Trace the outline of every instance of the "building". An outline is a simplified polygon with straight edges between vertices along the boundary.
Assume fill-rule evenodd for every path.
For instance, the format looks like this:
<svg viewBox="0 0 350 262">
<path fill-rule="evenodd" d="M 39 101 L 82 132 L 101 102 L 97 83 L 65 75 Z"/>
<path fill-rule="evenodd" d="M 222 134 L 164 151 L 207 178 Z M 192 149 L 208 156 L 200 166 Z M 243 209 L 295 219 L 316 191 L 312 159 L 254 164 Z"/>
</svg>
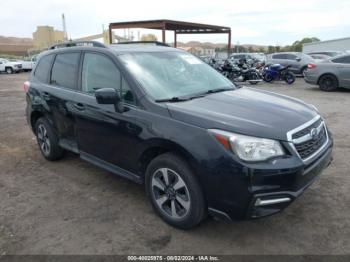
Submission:
<svg viewBox="0 0 350 262">
<path fill-rule="evenodd" d="M 37 26 L 37 30 L 33 33 L 33 38 L 34 48 L 39 49 L 43 49 L 47 48 L 52 45 L 58 43 L 63 42 L 66 40 L 64 31 L 55 30 L 53 27 L 49 26 Z"/>
<path fill-rule="evenodd" d="M 215 49 L 211 48 L 205 48 L 196 46 L 189 47 L 191 46 L 179 46 L 178 48 L 186 51 L 194 55 L 199 56 L 207 56 L 214 57 L 215 55 Z"/>
<path fill-rule="evenodd" d="M 348 38 L 343 38 L 331 40 L 316 42 L 303 44 L 303 52 L 306 53 L 314 52 L 329 51 L 350 51 L 350 37 L 346 37 Z"/>
</svg>

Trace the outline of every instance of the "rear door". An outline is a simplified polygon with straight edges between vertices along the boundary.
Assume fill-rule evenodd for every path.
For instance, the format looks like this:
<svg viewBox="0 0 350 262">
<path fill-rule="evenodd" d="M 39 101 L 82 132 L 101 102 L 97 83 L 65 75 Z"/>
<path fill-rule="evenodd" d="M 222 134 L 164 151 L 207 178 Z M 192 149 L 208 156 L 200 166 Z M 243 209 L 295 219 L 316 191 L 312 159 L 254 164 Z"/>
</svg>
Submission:
<svg viewBox="0 0 350 262">
<path fill-rule="evenodd" d="M 301 69 L 301 57 L 299 61 L 296 59 L 300 58 L 296 55 L 294 54 L 285 54 L 285 58 L 286 60 L 285 65 L 290 65 L 291 67 L 290 66 L 291 71 L 295 72 L 299 72 Z"/>
<path fill-rule="evenodd" d="M 81 53 L 76 51 L 72 52 L 59 53 L 55 56 L 50 75 L 49 83 L 46 89 L 42 91 L 42 98 L 46 101 L 59 136 L 61 146 L 77 152 L 75 124 L 75 119 L 73 113 L 74 108 L 77 106 L 76 96 L 78 75 L 78 70 Z"/>
<path fill-rule="evenodd" d="M 338 73 L 338 77 L 339 85 L 342 87 L 350 87 L 350 55 L 346 56 L 344 56 L 339 58 L 333 59 L 333 61 L 336 65 Z"/>
</svg>

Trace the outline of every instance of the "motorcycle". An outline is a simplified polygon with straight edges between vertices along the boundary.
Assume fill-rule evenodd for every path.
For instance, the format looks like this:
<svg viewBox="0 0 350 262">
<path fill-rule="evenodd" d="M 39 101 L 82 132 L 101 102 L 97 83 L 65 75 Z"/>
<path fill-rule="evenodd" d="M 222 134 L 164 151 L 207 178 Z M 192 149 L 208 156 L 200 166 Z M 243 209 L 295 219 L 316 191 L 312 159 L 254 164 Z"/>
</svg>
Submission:
<svg viewBox="0 0 350 262">
<path fill-rule="evenodd" d="M 267 82 L 278 81 L 278 80 L 283 81 L 284 81 L 288 84 L 292 84 L 294 83 L 296 78 L 294 74 L 289 70 L 290 66 L 291 65 L 285 66 L 280 65 L 282 64 L 274 64 L 266 66 L 262 73 L 263 80 Z"/>
<path fill-rule="evenodd" d="M 232 81 L 235 82 L 243 82 L 247 81 L 251 84 L 256 84 L 261 81 L 261 79 L 258 72 L 255 68 L 249 68 L 248 66 L 244 65 L 238 66 L 240 65 L 233 65 L 228 61 L 227 60 L 220 70 L 222 74 Z"/>
</svg>

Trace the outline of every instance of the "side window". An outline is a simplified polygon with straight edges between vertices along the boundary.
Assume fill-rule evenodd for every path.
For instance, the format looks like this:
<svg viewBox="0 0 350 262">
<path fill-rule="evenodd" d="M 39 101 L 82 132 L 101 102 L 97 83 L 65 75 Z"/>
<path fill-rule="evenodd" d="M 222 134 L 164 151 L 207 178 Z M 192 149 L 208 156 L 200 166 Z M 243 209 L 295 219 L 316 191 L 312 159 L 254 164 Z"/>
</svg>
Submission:
<svg viewBox="0 0 350 262">
<path fill-rule="evenodd" d="M 298 57 L 296 55 L 292 54 L 286 54 L 285 57 L 286 55 L 286 59 L 290 60 L 294 60 Z"/>
<path fill-rule="evenodd" d="M 79 61 L 80 53 L 65 53 L 63 54 L 59 54 L 57 55 L 52 68 L 51 79 L 50 83 L 57 86 L 60 86 L 72 89 L 76 89 L 76 79 L 78 71 L 78 65 Z"/>
<path fill-rule="evenodd" d="M 345 57 L 341 57 L 331 60 L 335 63 L 341 63 L 350 64 L 350 56 L 343 56 Z"/>
<path fill-rule="evenodd" d="M 38 65 L 37 65 L 35 70 L 34 75 L 40 82 L 47 83 L 49 75 L 51 63 L 54 56 L 53 54 L 42 57 L 41 60 L 40 58 Z"/>
<path fill-rule="evenodd" d="M 277 55 L 273 55 L 273 59 L 286 59 L 286 55 L 284 54 L 275 54 Z"/>
<path fill-rule="evenodd" d="M 94 93 L 96 89 L 103 88 L 113 88 L 119 91 L 123 101 L 133 104 L 135 103 L 133 94 L 129 86 L 122 76 L 120 72 L 113 62 L 106 56 L 94 53 L 86 53 L 84 57 L 82 71 L 82 91 L 88 93 Z"/>
</svg>

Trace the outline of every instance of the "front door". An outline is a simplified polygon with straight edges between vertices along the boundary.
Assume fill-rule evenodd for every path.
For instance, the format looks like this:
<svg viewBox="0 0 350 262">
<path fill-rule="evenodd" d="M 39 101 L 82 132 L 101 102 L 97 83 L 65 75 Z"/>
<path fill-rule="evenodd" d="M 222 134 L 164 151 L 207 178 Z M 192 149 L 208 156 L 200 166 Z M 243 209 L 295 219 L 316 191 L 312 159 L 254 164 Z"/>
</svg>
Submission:
<svg viewBox="0 0 350 262">
<path fill-rule="evenodd" d="M 81 72 L 81 94 L 79 94 L 79 100 L 82 108 L 75 110 L 77 123 L 78 143 L 82 156 L 93 157 L 98 161 L 102 160 L 125 170 L 135 172 L 139 169 L 135 164 L 141 142 L 140 136 L 142 131 L 142 111 L 136 105 L 135 96 L 114 62 L 111 58 L 106 55 L 98 53 L 86 52 L 83 60 Z M 125 106 L 125 112 L 122 113 L 116 112 L 113 105 L 102 105 L 97 103 L 94 93 L 98 88 L 114 88 L 120 93 Z"/>
</svg>

